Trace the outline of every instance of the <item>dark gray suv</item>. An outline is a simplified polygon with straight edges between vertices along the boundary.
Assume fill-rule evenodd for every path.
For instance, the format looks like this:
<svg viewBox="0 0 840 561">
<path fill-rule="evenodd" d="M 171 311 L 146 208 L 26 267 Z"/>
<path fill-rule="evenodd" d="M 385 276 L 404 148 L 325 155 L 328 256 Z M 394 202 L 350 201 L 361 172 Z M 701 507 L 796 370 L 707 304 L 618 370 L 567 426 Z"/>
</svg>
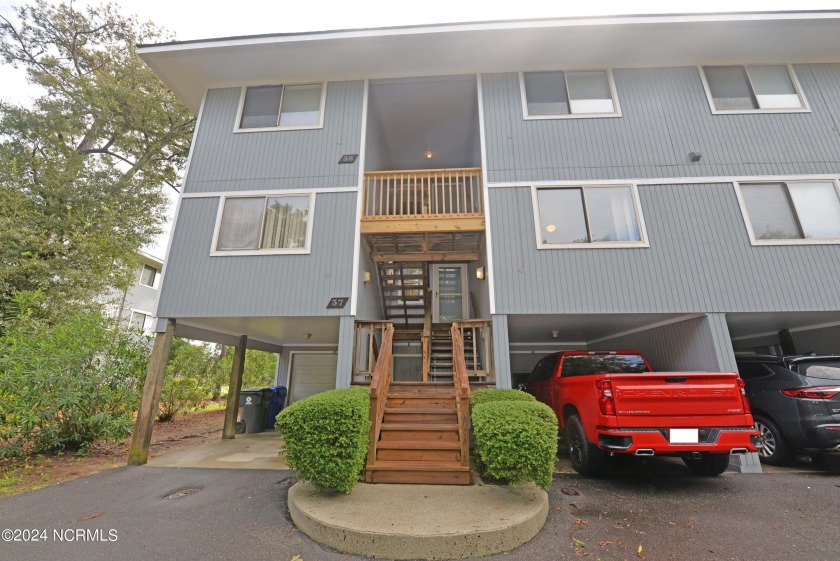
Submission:
<svg viewBox="0 0 840 561">
<path fill-rule="evenodd" d="M 736 356 L 740 376 L 745 380 L 746 392 L 764 446 L 759 452 L 761 461 L 774 465 L 785 464 L 797 450 L 822 453 L 840 452 L 840 356 L 756 356 Z"/>
</svg>

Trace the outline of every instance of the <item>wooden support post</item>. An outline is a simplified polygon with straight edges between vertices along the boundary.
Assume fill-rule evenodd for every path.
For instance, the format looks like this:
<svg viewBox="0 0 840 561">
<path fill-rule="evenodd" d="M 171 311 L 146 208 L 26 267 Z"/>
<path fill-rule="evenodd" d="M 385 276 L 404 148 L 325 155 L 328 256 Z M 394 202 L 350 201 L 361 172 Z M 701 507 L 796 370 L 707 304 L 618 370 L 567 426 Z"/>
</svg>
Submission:
<svg viewBox="0 0 840 561">
<path fill-rule="evenodd" d="M 230 377 L 222 438 L 223 440 L 235 438 L 235 429 L 239 404 L 245 361 L 247 342 L 247 336 L 243 335 L 239 338 L 239 341 L 235 348 Z"/>
<path fill-rule="evenodd" d="M 172 343 L 176 321 L 169 318 L 165 331 L 156 335 L 154 346 L 147 368 L 147 372 L 139 410 L 137 416 L 128 458 L 128 465 L 142 465 L 147 463 L 154 421 L 156 417 Z"/>
</svg>

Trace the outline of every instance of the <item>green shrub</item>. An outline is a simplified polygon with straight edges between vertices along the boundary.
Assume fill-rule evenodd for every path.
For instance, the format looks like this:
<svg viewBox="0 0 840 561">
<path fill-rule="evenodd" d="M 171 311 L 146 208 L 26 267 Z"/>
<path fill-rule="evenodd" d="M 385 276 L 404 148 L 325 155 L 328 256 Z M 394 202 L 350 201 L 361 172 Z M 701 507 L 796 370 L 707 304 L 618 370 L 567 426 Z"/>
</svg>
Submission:
<svg viewBox="0 0 840 561">
<path fill-rule="evenodd" d="M 277 419 L 276 427 L 285 440 L 287 461 L 290 467 L 295 470 L 299 478 L 314 483 L 319 489 L 334 488 L 341 492 L 348 493 L 353 489 L 364 467 L 368 449 L 368 438 L 370 427 L 369 413 L 370 401 L 368 388 L 355 388 L 334 390 L 315 395 L 295 403 L 281 412 Z"/>
<path fill-rule="evenodd" d="M 165 379 L 163 384 L 157 418 L 161 422 L 171 421 L 178 413 L 186 413 L 189 409 L 200 406 L 204 400 L 212 396 L 220 377 L 221 363 L 206 343 L 198 345 L 176 337 L 173 341 Z"/>
<path fill-rule="evenodd" d="M 56 450 L 82 450 L 97 439 L 118 440 L 130 435 L 142 387 L 149 350 L 146 342 L 131 334 L 114 330 L 108 321 L 95 312 L 73 315 L 50 324 L 29 313 L 30 305 L 22 301 L 14 315 L 6 318 L 0 338 L 0 457 Z"/>
<path fill-rule="evenodd" d="M 512 389 L 485 388 L 476 390 L 470 394 L 470 407 L 472 408 L 480 404 L 491 402 L 535 402 L 536 400 L 533 396 L 520 390 Z"/>
<path fill-rule="evenodd" d="M 550 487 L 557 450 L 558 424 L 555 414 L 547 405 L 533 401 L 496 401 L 476 405 L 472 411 L 472 422 L 475 435 L 475 448 L 479 469 L 484 476 L 505 481 L 515 486 L 531 481 L 546 490 Z"/>
</svg>

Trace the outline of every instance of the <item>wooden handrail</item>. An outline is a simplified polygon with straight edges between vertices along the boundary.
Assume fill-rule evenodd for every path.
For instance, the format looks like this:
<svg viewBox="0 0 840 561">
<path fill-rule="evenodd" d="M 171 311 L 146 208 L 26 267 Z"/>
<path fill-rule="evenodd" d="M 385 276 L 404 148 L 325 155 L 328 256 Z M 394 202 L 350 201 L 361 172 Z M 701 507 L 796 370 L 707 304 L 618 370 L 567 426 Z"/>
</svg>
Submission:
<svg viewBox="0 0 840 561">
<path fill-rule="evenodd" d="M 451 169 L 365 172 L 364 189 L 363 219 L 372 220 L 455 217 L 478 217 L 484 215 L 484 207 L 481 168 L 455 168 Z"/>
<path fill-rule="evenodd" d="M 461 460 L 462 466 L 469 466 L 469 410 L 470 388 L 463 346 L 463 339 L 459 322 L 453 322 L 451 329 L 451 334 L 453 349 L 453 379 L 455 387 L 456 403 L 461 449 Z"/>
<path fill-rule="evenodd" d="M 370 388 L 370 425 L 368 456 L 368 464 L 375 464 L 377 445 L 379 439 L 386 400 L 393 374 L 393 345 L 394 327 L 392 322 L 379 322 L 385 323 L 380 351 L 373 372 Z"/>
</svg>

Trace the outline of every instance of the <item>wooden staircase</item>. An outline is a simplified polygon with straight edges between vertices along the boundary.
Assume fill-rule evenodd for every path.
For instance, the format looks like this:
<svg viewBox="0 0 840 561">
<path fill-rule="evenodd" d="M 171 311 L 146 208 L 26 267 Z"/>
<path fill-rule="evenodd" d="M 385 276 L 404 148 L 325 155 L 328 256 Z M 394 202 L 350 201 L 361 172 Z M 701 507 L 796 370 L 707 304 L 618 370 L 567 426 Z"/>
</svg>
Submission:
<svg viewBox="0 0 840 561">
<path fill-rule="evenodd" d="M 427 296 L 426 288 L 428 284 L 427 272 L 428 268 L 426 263 L 420 262 L 380 262 L 378 272 L 385 320 L 392 321 L 397 324 L 423 323 L 426 314 L 427 304 L 426 300 Z"/>
<path fill-rule="evenodd" d="M 453 375 L 454 363 L 453 348 L 450 323 L 432 324 L 429 367 L 429 378 L 434 381 L 451 380 Z M 466 330 L 463 337 L 465 362 L 480 371 L 481 363 L 480 357 L 476 356 L 473 341 L 474 333 L 470 330 Z"/>
<path fill-rule="evenodd" d="M 455 385 L 451 383 L 422 383 L 392 382 L 385 397 L 384 410 L 373 457 L 366 467 L 365 481 L 371 483 L 458 484 L 467 485 L 472 482 L 468 459 L 462 455 L 469 436 L 463 428 L 466 423 L 460 423 Z"/>
</svg>

